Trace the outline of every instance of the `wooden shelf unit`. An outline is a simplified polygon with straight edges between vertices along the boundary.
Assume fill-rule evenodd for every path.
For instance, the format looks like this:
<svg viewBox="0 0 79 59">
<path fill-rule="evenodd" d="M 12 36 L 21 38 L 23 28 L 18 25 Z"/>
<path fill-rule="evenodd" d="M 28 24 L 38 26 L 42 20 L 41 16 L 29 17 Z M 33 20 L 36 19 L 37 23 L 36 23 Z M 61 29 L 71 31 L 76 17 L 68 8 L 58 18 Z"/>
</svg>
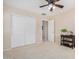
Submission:
<svg viewBox="0 0 79 59">
<path fill-rule="evenodd" d="M 61 40 L 60 44 L 68 47 L 73 48 L 75 47 L 75 35 L 61 35 Z"/>
</svg>

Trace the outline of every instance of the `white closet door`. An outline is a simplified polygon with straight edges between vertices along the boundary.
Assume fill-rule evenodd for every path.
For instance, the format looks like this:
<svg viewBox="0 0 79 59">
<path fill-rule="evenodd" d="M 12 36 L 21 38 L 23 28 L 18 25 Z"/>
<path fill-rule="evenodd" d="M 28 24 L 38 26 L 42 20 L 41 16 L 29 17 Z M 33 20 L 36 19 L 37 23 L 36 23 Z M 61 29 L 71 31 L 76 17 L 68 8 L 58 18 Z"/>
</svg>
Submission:
<svg viewBox="0 0 79 59">
<path fill-rule="evenodd" d="M 30 44 L 35 43 L 35 32 L 36 34 L 35 29 L 36 29 L 35 24 L 35 18 L 33 17 L 27 17 L 27 20 L 25 24 L 26 24 L 25 27 L 25 44 Z"/>
<path fill-rule="evenodd" d="M 11 41 L 12 45 L 12 48 L 24 45 L 24 20 L 26 20 L 21 17 L 17 16 L 12 16 L 12 43 Z"/>
<path fill-rule="evenodd" d="M 13 17 L 12 15 L 12 39 L 11 44 L 12 42 L 12 48 L 22 46 L 26 44 L 30 44 L 35 42 L 35 19 L 27 16 L 18 16 L 14 15 Z"/>
<path fill-rule="evenodd" d="M 48 39 L 50 42 L 54 42 L 54 20 L 50 20 L 49 22 L 48 20 Z"/>
</svg>

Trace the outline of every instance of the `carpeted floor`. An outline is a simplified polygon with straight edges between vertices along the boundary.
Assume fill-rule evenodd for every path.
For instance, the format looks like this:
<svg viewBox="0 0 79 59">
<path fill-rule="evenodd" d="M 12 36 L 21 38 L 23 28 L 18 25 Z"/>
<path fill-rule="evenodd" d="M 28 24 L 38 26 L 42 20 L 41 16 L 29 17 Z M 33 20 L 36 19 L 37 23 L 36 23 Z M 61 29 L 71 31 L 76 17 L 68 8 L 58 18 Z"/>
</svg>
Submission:
<svg viewBox="0 0 79 59">
<path fill-rule="evenodd" d="M 75 49 L 73 49 L 66 47 L 55 44 L 49 43 L 42 43 L 40 44 L 36 44 L 28 45 L 21 47 L 16 48 L 9 51 L 5 51 L 4 54 L 4 59 L 75 59 Z"/>
</svg>

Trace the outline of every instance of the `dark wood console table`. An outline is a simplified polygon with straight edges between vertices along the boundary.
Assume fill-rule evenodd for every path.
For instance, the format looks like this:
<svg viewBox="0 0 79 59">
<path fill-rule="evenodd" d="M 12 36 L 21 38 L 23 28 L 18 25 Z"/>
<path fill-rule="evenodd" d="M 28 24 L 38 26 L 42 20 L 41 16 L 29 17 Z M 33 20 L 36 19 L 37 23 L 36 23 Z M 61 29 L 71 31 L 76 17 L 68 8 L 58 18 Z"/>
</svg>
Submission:
<svg viewBox="0 0 79 59">
<path fill-rule="evenodd" d="M 75 35 L 61 35 L 61 45 L 67 46 L 71 48 L 74 48 L 75 46 Z"/>
</svg>

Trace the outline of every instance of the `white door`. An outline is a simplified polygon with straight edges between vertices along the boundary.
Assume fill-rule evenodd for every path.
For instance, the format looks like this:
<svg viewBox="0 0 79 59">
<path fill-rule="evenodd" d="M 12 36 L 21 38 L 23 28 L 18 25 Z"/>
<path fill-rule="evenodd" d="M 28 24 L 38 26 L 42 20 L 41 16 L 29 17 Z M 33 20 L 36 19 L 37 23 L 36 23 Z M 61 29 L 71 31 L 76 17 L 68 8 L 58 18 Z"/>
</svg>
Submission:
<svg viewBox="0 0 79 59">
<path fill-rule="evenodd" d="M 35 33 L 36 29 L 35 31 L 36 28 L 35 23 L 36 25 L 35 20 L 35 18 L 33 17 L 27 17 L 27 21 L 25 23 L 25 27 L 24 25 L 25 29 L 25 33 L 24 31 L 25 35 L 25 44 L 30 44 L 35 43 L 35 35 L 36 31 Z"/>
<path fill-rule="evenodd" d="M 54 42 L 54 20 L 49 20 L 48 23 L 48 41 L 53 42 Z"/>
<path fill-rule="evenodd" d="M 19 16 L 13 15 L 12 18 L 12 39 L 11 44 L 12 48 L 22 46 L 26 44 L 30 43 L 30 44 L 35 42 L 35 20 L 32 16 L 32 18 L 28 16 Z"/>
</svg>

